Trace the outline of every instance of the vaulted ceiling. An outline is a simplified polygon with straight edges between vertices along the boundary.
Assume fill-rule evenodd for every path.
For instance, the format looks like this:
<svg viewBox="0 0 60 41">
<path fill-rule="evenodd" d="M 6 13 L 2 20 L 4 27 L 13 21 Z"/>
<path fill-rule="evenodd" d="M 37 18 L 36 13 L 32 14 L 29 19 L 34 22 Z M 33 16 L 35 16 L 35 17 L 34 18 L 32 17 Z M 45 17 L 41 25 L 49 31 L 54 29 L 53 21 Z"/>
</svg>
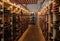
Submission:
<svg viewBox="0 0 60 41">
<path fill-rule="evenodd" d="M 24 4 L 22 4 L 32 12 L 36 12 L 40 11 L 43 7 L 43 3 L 44 4 L 50 0 L 38 0 L 36 4 L 26 4 L 28 5 Z"/>
<path fill-rule="evenodd" d="M 28 0 L 9 0 L 14 3 L 19 4 L 27 8 L 28 9 L 30 10 L 28 11 L 35 12 L 40 11 L 43 5 L 44 4 L 50 0 L 34 0 L 36 1 L 32 0 L 34 1 L 30 0 L 26 1 Z M 24 3 L 25 1 L 25 5 Z M 26 5 L 26 3 L 27 3 L 27 4 Z"/>
</svg>

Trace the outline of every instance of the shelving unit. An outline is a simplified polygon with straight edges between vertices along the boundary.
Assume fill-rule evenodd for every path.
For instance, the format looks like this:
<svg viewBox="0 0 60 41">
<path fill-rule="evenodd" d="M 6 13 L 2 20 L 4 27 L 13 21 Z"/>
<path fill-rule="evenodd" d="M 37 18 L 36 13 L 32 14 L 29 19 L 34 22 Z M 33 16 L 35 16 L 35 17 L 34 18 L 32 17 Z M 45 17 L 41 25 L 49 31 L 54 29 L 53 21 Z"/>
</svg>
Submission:
<svg viewBox="0 0 60 41">
<path fill-rule="evenodd" d="M 13 26 L 14 36 L 14 40 L 17 39 L 17 38 L 22 36 L 25 31 L 28 27 L 29 23 L 27 22 L 29 22 L 28 18 L 30 17 L 26 14 L 27 15 L 23 15 L 19 14 L 20 15 L 16 14 L 13 14 Z M 18 35 L 19 35 L 19 36 L 18 37 Z"/>
<path fill-rule="evenodd" d="M 3 5 L 1 4 L 3 4 L 2 0 L 0 0 L 0 41 L 3 41 L 4 37 L 3 33 L 4 35 L 4 28 L 3 30 L 4 26 L 4 22 L 3 24 L 4 21 L 4 17 L 3 10 Z"/>
<path fill-rule="evenodd" d="M 52 38 L 53 33 L 53 31 L 52 33 L 53 27 L 51 26 L 53 23 L 53 13 L 51 12 L 52 10 L 52 2 L 51 4 L 44 8 L 43 9 L 40 13 L 41 13 L 40 16 L 40 23 L 39 21 L 40 25 L 40 26 L 42 30 L 44 36 L 46 40 L 47 41 L 52 41 L 51 36 Z"/>
<path fill-rule="evenodd" d="M 13 31 L 14 41 L 15 41 L 19 38 L 17 37 L 20 37 L 21 33 L 20 24 L 20 15 L 16 14 L 13 14 Z"/>
<path fill-rule="evenodd" d="M 21 6 L 15 5 L 17 4 L 13 4 L 10 2 L 4 1 L 3 5 L 4 3 L 4 6 L 2 6 L 2 2 L 0 2 L 0 41 L 16 41 L 21 37 L 28 27 L 29 23 L 30 18 L 29 20 L 30 17 L 29 13 L 30 13 L 28 10 Z"/>
<path fill-rule="evenodd" d="M 54 30 L 53 30 L 53 33 L 56 33 L 52 35 L 55 35 L 55 38 L 53 40 L 55 40 L 55 41 L 60 41 L 60 30 L 59 30 L 59 26 L 60 26 L 60 19 L 59 19 L 60 17 L 59 17 L 60 12 L 59 12 L 59 7 L 60 5 L 59 5 L 59 2 L 58 3 L 56 1 L 59 1 L 59 0 L 54 0 L 52 7 L 53 8 L 53 13 L 55 15 L 56 19 L 54 19 Z M 55 30 L 55 31 L 54 31 Z M 56 35 L 55 34 L 56 34 Z"/>
<path fill-rule="evenodd" d="M 43 27 L 41 28 L 44 36 L 45 36 L 46 40 L 47 41 L 60 41 L 60 34 L 59 36 L 60 32 L 59 28 L 60 24 L 60 18 L 59 20 L 60 16 L 59 13 L 60 15 L 59 8 L 60 7 L 59 3 L 55 3 L 57 2 L 53 0 L 53 1 L 50 5 L 45 8 L 44 8 L 39 12 L 41 13 L 40 16 L 40 27 Z M 58 1 L 59 0 L 57 0 L 57 1 Z M 47 10 L 46 11 L 46 9 L 47 9 Z"/>
</svg>

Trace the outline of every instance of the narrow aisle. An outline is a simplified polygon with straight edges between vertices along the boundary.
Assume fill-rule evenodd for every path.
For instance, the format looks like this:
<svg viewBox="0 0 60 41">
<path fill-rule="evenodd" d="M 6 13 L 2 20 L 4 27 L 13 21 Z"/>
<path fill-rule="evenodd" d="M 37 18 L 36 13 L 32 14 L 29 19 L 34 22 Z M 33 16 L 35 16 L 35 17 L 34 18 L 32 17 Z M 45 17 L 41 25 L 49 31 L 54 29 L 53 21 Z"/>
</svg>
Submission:
<svg viewBox="0 0 60 41">
<path fill-rule="evenodd" d="M 23 40 L 19 39 L 18 41 L 45 41 L 45 40 L 42 33 L 40 28 L 39 28 L 35 25 L 31 25 L 31 26 L 27 33 L 23 38 Z"/>
</svg>

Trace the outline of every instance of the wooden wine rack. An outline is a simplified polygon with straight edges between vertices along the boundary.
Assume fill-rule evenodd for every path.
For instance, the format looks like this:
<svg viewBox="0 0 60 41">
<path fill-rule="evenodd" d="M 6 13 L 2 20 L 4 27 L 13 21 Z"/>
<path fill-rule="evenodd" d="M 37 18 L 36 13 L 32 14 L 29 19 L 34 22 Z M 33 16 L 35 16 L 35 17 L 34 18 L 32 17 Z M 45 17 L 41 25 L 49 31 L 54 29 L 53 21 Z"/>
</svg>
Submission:
<svg viewBox="0 0 60 41">
<path fill-rule="evenodd" d="M 60 24 L 59 26 L 60 21 L 59 17 L 60 19 L 60 15 L 58 14 L 60 14 L 59 10 L 59 6 L 60 6 L 57 2 L 54 2 L 52 8 L 53 6 L 53 14 L 57 15 L 56 16 L 55 26 L 54 27 L 56 31 L 56 36 L 55 34 L 56 38 L 55 36 L 55 41 L 60 41 L 60 35 L 59 28 Z M 59 0 L 55 0 L 57 1 Z"/>
<path fill-rule="evenodd" d="M 30 15 L 29 14 L 30 12 L 23 7 L 19 8 L 21 7 L 17 5 L 15 5 L 9 2 L 4 1 L 2 2 L 4 3 L 0 2 L 0 41 L 16 41 L 21 37 L 28 27 L 29 23 L 29 19 Z M 3 7 L 2 5 L 3 3 Z M 24 15 L 21 15 L 22 14 Z"/>
<path fill-rule="evenodd" d="M 53 35 L 54 36 L 54 31 L 53 30 L 55 26 L 54 26 L 54 22 L 60 22 L 60 12 L 59 12 L 59 7 L 60 7 L 60 5 L 54 1 L 50 5 L 45 8 L 40 12 L 42 14 L 40 15 L 40 27 L 43 27 L 41 28 L 46 39 L 46 41 L 54 41 Z M 56 41 L 58 41 L 58 40 L 60 41 L 59 39 L 60 39 L 60 37 L 57 37 L 60 36 L 60 35 L 59 35 L 60 33 L 59 33 L 59 27 L 56 27 L 57 33 L 56 33 L 57 35 L 56 35 L 57 40 Z M 48 9 L 46 10 L 46 8 Z M 43 12 L 45 12 L 44 14 Z M 58 24 L 57 24 L 58 25 Z M 47 29 L 46 29 L 47 28 Z M 59 34 L 58 33 L 59 33 Z"/>
<path fill-rule="evenodd" d="M 4 13 L 3 8 L 3 4 L 2 0 L 0 0 L 0 41 L 4 41 L 4 14 L 3 11 Z"/>
</svg>

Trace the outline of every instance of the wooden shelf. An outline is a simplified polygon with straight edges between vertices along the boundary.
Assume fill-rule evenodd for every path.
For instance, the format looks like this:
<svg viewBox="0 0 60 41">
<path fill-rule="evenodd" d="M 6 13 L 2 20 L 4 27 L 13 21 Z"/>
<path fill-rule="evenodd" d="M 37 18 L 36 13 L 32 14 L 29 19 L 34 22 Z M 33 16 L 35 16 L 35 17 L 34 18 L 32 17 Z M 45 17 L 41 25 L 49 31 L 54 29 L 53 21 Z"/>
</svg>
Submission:
<svg viewBox="0 0 60 41">
<path fill-rule="evenodd" d="M 28 25 L 30 15 L 29 17 L 29 14 L 31 12 L 26 12 L 29 10 L 25 11 L 27 10 L 22 7 L 20 9 L 20 6 L 17 7 L 17 5 L 13 5 L 12 3 L 4 2 L 5 3 L 3 9 L 1 9 L 1 6 L 0 7 L 1 10 L 0 11 L 1 15 L 0 13 L 0 18 L 2 22 L 2 26 L 1 24 L 0 27 L 1 25 L 3 29 L 1 30 L 3 33 L 2 32 L 3 38 L 3 40 L 6 41 L 17 41 L 18 37 L 19 39 L 28 27 L 29 23 Z M 23 13 L 25 15 L 21 16 L 23 15 L 19 15 Z M 19 11 L 18 13 L 16 12 Z M 21 11 L 22 9 L 22 13 Z M 1 5 L 1 2 L 0 4 Z M 9 8 L 8 9 L 8 7 L 9 7 Z M 24 10 L 23 11 L 23 9 L 24 9 Z M 15 12 L 15 10 L 16 10 L 16 11 Z M 2 30 L 3 30 L 4 31 L 2 31 Z"/>
</svg>

